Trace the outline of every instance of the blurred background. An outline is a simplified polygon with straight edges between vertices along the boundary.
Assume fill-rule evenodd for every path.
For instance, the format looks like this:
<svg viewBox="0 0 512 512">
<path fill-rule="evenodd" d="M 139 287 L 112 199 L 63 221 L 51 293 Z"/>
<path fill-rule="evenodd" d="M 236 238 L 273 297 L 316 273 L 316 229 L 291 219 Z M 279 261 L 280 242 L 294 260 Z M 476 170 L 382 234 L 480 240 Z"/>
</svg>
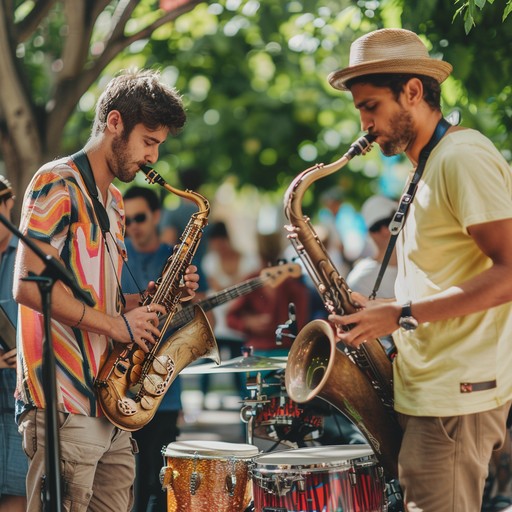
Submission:
<svg viewBox="0 0 512 512">
<path fill-rule="evenodd" d="M 78 150 L 88 138 L 94 103 L 106 82 L 121 69 L 135 66 L 161 69 L 165 81 L 182 93 L 188 111 L 188 121 L 180 136 L 171 138 L 163 145 L 156 169 L 171 185 L 181 187 L 180 171 L 194 166 L 200 174 L 200 190 L 212 203 L 212 219 L 230 217 L 236 245 L 251 244 L 237 233 L 270 232 L 282 228 L 282 194 L 296 174 L 317 162 L 328 163 L 339 158 L 360 134 L 359 120 L 349 94 L 333 90 L 327 83 L 327 74 L 347 64 L 350 43 L 359 36 L 378 27 L 401 27 L 411 29 L 427 39 L 430 53 L 454 64 L 454 71 L 443 87 L 444 114 L 459 109 L 464 125 L 478 128 L 491 138 L 510 162 L 512 143 L 512 122 L 510 73 L 512 65 L 512 21 L 510 1 L 390 0 L 313 0 L 293 1 L 271 0 L 223 0 L 215 3 L 186 0 L 90 1 L 0 1 L 0 172 L 9 178 L 20 196 L 40 163 Z M 375 192 L 394 198 L 399 196 L 409 165 L 399 158 L 384 158 L 377 149 L 364 158 L 354 159 L 348 167 L 314 184 L 304 198 L 304 209 L 317 221 L 321 192 L 337 185 L 345 198 L 336 219 L 349 258 L 355 259 L 363 249 L 364 227 L 358 212 L 363 201 Z M 180 204 L 176 196 L 164 195 L 164 206 L 172 210 Z"/>
</svg>

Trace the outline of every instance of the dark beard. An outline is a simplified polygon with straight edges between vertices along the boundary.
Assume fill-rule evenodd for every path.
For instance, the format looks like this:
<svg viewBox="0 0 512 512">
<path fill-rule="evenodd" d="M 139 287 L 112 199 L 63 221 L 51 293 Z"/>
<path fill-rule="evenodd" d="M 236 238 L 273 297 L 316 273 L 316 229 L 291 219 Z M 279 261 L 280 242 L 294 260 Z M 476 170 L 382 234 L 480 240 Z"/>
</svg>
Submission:
<svg viewBox="0 0 512 512">
<path fill-rule="evenodd" d="M 414 126 L 412 116 L 406 110 L 402 109 L 392 117 L 390 124 L 393 130 L 393 133 L 389 139 L 379 144 L 382 153 L 386 156 L 391 156 L 396 155 L 405 151 L 415 136 Z"/>
<path fill-rule="evenodd" d="M 112 159 L 110 163 L 111 172 L 122 182 L 127 183 L 132 182 L 136 174 L 128 170 L 129 166 L 127 160 L 127 154 L 128 142 L 123 133 L 112 141 Z"/>
</svg>

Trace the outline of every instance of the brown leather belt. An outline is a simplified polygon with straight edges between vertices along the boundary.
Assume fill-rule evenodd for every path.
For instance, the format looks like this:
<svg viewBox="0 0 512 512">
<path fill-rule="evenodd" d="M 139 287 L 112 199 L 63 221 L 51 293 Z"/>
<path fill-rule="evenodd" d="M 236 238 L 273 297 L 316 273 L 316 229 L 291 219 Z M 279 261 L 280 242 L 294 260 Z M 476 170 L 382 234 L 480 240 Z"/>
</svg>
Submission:
<svg viewBox="0 0 512 512">
<path fill-rule="evenodd" d="M 480 382 L 474 383 L 465 382 L 460 384 L 460 393 L 470 393 L 476 391 L 480 391 L 492 389 L 497 387 L 497 383 L 495 379 L 491 381 Z"/>
</svg>

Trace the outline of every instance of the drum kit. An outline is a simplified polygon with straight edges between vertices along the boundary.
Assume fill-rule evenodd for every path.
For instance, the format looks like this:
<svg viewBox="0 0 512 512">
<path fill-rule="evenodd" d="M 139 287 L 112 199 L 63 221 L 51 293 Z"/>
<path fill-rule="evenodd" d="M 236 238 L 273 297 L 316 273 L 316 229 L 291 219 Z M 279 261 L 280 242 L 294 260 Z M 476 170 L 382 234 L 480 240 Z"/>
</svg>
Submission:
<svg viewBox="0 0 512 512">
<path fill-rule="evenodd" d="M 377 512 L 388 511 L 387 487 L 383 472 L 370 446 L 365 444 L 310 446 L 308 442 L 314 442 L 322 436 L 326 407 L 319 404 L 297 404 L 287 396 L 284 384 L 285 358 L 254 356 L 250 354 L 226 361 L 219 366 L 208 363 L 188 366 L 180 374 L 194 374 L 224 372 L 247 372 L 247 388 L 250 396 L 243 401 L 240 417 L 247 425 L 247 443 L 232 443 L 200 440 L 178 441 L 171 443 L 162 450 L 164 461 L 160 476 L 163 488 L 167 494 L 167 512 Z M 255 440 L 273 443 L 268 450 L 262 451 Z"/>
</svg>

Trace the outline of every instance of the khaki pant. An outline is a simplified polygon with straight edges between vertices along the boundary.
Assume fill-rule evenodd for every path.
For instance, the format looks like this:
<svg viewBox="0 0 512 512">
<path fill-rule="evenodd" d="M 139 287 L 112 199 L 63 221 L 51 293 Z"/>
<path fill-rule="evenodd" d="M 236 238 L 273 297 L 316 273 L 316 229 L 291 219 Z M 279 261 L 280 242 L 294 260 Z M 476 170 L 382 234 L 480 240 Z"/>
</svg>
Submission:
<svg viewBox="0 0 512 512">
<path fill-rule="evenodd" d="M 504 442 L 506 431 L 506 421 L 511 402 L 491 411 L 454 417 L 416 417 L 399 414 L 399 421 L 405 431 L 399 456 L 399 478 L 408 512 L 480 512 L 484 486 L 492 451 L 498 449 Z"/>
<path fill-rule="evenodd" d="M 135 466 L 131 434 L 115 427 L 105 418 L 97 418 L 58 412 L 60 451 L 60 467 L 63 511 L 72 512 L 118 512 L 131 510 L 133 499 L 133 483 L 135 476 Z M 23 447 L 29 459 L 29 467 L 26 480 L 27 492 L 27 511 L 38 512 L 42 510 L 41 488 L 45 471 L 45 411 L 40 409 L 32 409 L 21 418 L 20 431 L 23 436 Z"/>
</svg>

